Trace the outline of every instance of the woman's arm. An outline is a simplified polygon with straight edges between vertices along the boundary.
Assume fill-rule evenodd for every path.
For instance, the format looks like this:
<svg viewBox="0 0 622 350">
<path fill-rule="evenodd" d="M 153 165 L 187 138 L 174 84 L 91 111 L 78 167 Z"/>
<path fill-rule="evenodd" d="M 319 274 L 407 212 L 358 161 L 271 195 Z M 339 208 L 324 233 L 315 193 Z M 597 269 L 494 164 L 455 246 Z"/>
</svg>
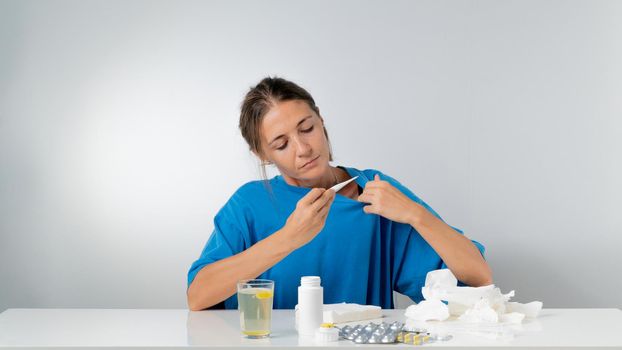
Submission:
<svg viewBox="0 0 622 350">
<path fill-rule="evenodd" d="M 408 223 L 416 229 L 419 233 L 438 254 L 457 279 L 470 286 L 476 287 L 481 286 L 488 285 L 493 283 L 492 272 L 489 266 L 482 256 L 478 248 L 466 237 L 458 232 L 417 203 L 413 202 L 413 206 L 411 210 L 412 216 Z"/>
<path fill-rule="evenodd" d="M 187 292 L 188 305 L 191 311 L 196 311 L 208 308 L 226 299 L 236 293 L 238 280 L 255 278 L 273 266 L 288 255 L 292 251 L 290 245 L 283 241 L 284 236 L 280 232 L 283 228 L 261 241 L 240 253 L 205 266 L 198 272 Z"/>
<path fill-rule="evenodd" d="M 387 181 L 382 181 L 377 174 L 373 181 L 367 182 L 363 193 L 359 196 L 358 200 L 369 204 L 362 209 L 367 213 L 374 213 L 395 221 L 409 224 L 416 229 L 437 253 L 456 277 L 459 280 L 471 286 L 480 286 L 492 284 L 492 273 L 490 268 L 475 245 L 466 237 L 456 231 L 425 208 L 411 199 Z"/>
<path fill-rule="evenodd" d="M 207 265 L 198 272 L 187 291 L 188 305 L 191 311 L 196 311 L 211 307 L 235 294 L 238 280 L 255 278 L 273 266 L 284 258 L 290 253 L 312 240 L 322 229 L 335 195 L 335 191 L 316 188 L 299 200 L 294 211 L 288 218 L 285 225 L 279 230 L 240 253 Z"/>
</svg>

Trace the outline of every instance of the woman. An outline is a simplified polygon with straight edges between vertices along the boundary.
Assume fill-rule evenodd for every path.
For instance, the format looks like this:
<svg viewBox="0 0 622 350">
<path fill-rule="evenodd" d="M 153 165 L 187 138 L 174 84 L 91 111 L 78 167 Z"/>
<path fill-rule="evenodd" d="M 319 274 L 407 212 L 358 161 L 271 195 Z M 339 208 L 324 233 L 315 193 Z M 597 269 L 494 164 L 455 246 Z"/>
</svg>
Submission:
<svg viewBox="0 0 622 350">
<path fill-rule="evenodd" d="M 433 209 L 393 178 L 373 169 L 361 170 L 341 166 L 331 167 L 332 154 L 327 132 L 319 110 L 310 94 L 294 83 L 280 78 L 267 77 L 248 92 L 241 108 L 240 129 L 251 150 L 262 162 L 264 181 L 252 181 L 239 188 L 214 218 L 215 227 L 199 259 L 193 263 L 188 274 L 188 303 L 191 310 L 210 308 L 237 308 L 236 283 L 240 279 L 261 278 L 275 280 L 274 308 L 293 308 L 297 302 L 297 289 L 301 275 L 321 276 L 325 303 L 349 302 L 393 308 L 392 290 L 401 292 L 417 302 L 422 299 L 421 290 L 428 271 L 448 267 L 464 285 L 480 286 L 492 283 L 491 270 L 483 258 L 483 246 L 462 236 L 461 231 L 446 224 Z M 264 164 L 275 164 L 281 175 L 266 180 Z M 336 194 L 330 187 L 355 176 L 359 176 Z"/>
</svg>

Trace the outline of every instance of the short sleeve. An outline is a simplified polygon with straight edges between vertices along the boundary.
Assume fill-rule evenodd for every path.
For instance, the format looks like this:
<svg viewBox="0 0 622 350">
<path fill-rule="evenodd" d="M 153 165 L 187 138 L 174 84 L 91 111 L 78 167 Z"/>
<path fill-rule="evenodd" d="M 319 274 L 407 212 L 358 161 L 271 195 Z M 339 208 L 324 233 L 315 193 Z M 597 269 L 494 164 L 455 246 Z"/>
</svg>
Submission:
<svg viewBox="0 0 622 350">
<path fill-rule="evenodd" d="M 214 229 L 204 248 L 200 256 L 190 267 L 188 274 L 187 286 L 189 287 L 200 270 L 207 265 L 234 255 L 239 253 L 245 250 L 245 241 L 239 224 L 235 224 L 236 220 L 232 215 L 230 208 L 223 207 L 214 219 Z"/>
</svg>

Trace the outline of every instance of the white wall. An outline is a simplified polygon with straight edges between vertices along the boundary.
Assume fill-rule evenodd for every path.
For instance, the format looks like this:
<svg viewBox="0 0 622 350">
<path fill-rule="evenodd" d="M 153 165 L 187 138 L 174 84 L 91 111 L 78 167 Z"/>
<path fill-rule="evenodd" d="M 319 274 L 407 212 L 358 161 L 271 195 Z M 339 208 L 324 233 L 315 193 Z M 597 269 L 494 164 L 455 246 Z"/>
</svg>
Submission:
<svg viewBox="0 0 622 350">
<path fill-rule="evenodd" d="M 297 82 L 314 94 L 326 121 L 334 149 L 335 164 L 383 170 L 411 188 L 441 214 L 445 220 L 486 245 L 496 284 L 505 292 L 515 288 L 517 301 L 542 300 L 546 307 L 622 307 L 620 287 L 622 221 L 618 201 L 622 194 L 622 39 L 622 1 L 245 1 L 1 1 L 0 6 L 0 311 L 13 307 L 185 308 L 186 272 L 211 233 L 213 215 L 240 184 L 259 177 L 255 160 L 250 155 L 237 129 L 239 105 L 246 90 L 266 75 L 276 74 Z"/>
</svg>

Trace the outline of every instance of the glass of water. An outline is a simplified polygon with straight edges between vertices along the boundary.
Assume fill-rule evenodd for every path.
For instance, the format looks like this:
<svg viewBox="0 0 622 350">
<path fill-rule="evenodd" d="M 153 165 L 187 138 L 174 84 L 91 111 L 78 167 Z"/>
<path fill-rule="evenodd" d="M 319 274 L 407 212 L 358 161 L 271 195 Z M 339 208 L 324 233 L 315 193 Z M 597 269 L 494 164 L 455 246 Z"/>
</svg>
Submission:
<svg viewBox="0 0 622 350">
<path fill-rule="evenodd" d="M 247 280 L 242 280 L 237 283 L 238 308 L 240 312 L 240 321 L 242 333 L 248 338 L 264 338 L 269 336 L 271 331 L 271 315 L 273 303 L 274 287 L 274 281 L 263 279 L 251 279 Z"/>
</svg>

